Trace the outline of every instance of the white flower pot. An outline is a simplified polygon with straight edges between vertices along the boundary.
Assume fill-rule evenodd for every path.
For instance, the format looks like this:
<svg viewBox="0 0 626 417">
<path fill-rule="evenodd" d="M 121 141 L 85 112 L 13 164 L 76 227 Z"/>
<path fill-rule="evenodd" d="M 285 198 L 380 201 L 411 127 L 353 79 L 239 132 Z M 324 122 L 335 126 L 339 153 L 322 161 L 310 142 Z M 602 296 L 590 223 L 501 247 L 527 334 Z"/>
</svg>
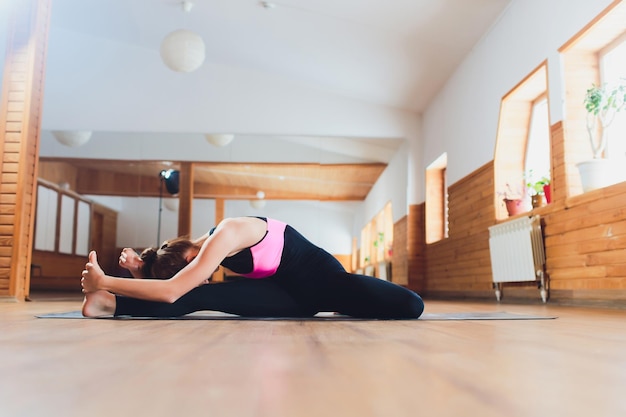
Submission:
<svg viewBox="0 0 626 417">
<path fill-rule="evenodd" d="M 582 185 L 584 192 L 586 192 L 612 185 L 626 180 L 626 164 L 622 161 L 618 161 L 607 159 L 594 159 L 582 162 L 577 165 L 581 178 Z"/>
</svg>

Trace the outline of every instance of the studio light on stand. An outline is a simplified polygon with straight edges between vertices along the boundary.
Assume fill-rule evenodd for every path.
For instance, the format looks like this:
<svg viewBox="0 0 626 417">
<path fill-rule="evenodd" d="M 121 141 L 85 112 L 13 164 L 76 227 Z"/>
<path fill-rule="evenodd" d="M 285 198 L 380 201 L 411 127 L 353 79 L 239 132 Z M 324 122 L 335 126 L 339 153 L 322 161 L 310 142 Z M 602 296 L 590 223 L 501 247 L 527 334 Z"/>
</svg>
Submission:
<svg viewBox="0 0 626 417">
<path fill-rule="evenodd" d="M 156 247 L 159 248 L 161 244 L 160 236 L 161 230 L 161 220 L 163 205 L 163 189 L 164 185 L 169 194 L 174 195 L 178 194 L 179 190 L 179 183 L 180 171 L 172 169 L 162 170 L 159 174 L 160 181 L 159 204 L 158 219 L 157 242 Z"/>
</svg>

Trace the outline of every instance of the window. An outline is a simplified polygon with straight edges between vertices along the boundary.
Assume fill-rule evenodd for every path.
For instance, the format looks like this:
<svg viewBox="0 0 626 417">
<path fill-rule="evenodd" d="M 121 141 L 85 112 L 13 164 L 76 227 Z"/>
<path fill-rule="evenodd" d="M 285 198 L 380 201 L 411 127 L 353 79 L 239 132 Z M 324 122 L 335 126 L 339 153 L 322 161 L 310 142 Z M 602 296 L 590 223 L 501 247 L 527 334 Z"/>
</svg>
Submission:
<svg viewBox="0 0 626 417">
<path fill-rule="evenodd" d="M 387 261 L 392 257 L 393 235 L 393 216 L 391 203 L 389 201 L 382 210 L 361 230 L 361 236 L 360 269 L 369 266 L 376 265 L 381 262 Z"/>
<path fill-rule="evenodd" d="M 554 168 L 555 172 L 564 173 L 558 177 L 563 179 L 563 183 L 558 185 L 565 198 L 583 193 L 583 183 L 578 168 L 578 164 L 592 159 L 593 153 L 587 129 L 587 112 L 583 104 L 586 92 L 592 85 L 599 85 L 612 82 L 618 77 L 626 77 L 626 69 L 624 57 L 626 34 L 624 26 L 624 16 L 626 12 L 626 1 L 617 1 L 611 3 L 604 11 L 559 49 L 563 66 L 565 101 L 562 142 L 558 144 L 563 155 L 558 167 Z M 622 157 L 626 151 L 624 141 L 611 140 L 623 126 L 623 121 L 617 120 L 608 129 L 609 141 L 604 156 L 612 158 Z M 613 179 L 605 177 L 606 186 L 614 183 Z M 620 113 L 620 119 L 625 116 Z"/>
<path fill-rule="evenodd" d="M 528 130 L 528 136 L 526 145 L 525 164 L 524 170 L 526 183 L 536 183 L 544 179 L 550 181 L 551 160 L 549 126 L 549 120 L 547 100 L 544 96 L 532 103 L 531 115 Z"/>
<path fill-rule="evenodd" d="M 501 99 L 500 122 L 498 128 L 494 164 L 495 174 L 496 218 L 501 220 L 509 216 L 503 199 L 521 199 L 525 211 L 532 209 L 528 196 L 536 191 L 527 189 L 526 184 L 544 179 L 551 180 L 551 148 L 547 85 L 547 63 L 544 62 Z"/>
<path fill-rule="evenodd" d="M 425 203 L 426 229 L 426 243 L 436 242 L 448 237 L 448 198 L 446 174 L 447 164 L 447 154 L 444 153 L 426 168 L 426 199 Z"/>
<path fill-rule="evenodd" d="M 604 84 L 613 85 L 617 84 L 620 80 L 626 80 L 626 36 L 623 36 L 603 50 L 600 54 L 600 69 L 601 82 Z M 626 110 L 616 114 L 615 118 L 609 128 L 608 133 L 609 137 L 626 137 Z M 606 151 L 606 156 L 610 158 L 624 158 L 626 155 L 626 140 L 609 140 Z"/>
</svg>

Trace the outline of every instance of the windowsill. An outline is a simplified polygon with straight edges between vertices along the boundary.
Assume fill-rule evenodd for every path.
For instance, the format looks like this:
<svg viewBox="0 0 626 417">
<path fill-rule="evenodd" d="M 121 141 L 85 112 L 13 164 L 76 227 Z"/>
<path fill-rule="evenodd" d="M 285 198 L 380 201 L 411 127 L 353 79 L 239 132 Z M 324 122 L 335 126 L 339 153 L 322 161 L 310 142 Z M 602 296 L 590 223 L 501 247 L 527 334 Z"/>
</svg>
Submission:
<svg viewBox="0 0 626 417">
<path fill-rule="evenodd" d="M 581 194 L 569 197 L 565 199 L 565 208 L 569 208 L 579 206 L 586 203 L 600 199 L 612 196 L 626 193 L 626 182 L 620 183 L 594 190 L 585 192 Z"/>
</svg>

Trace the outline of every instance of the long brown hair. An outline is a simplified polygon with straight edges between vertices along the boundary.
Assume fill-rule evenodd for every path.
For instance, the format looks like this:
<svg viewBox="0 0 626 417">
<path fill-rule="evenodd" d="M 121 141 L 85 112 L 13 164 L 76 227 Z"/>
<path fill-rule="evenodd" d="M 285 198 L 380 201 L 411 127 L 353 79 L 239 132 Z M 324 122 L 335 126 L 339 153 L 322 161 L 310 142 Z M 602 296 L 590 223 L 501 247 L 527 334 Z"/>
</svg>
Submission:
<svg viewBox="0 0 626 417">
<path fill-rule="evenodd" d="M 171 278 L 188 264 L 185 256 L 190 249 L 199 249 L 198 245 L 195 244 L 186 237 L 179 237 L 166 242 L 158 249 L 153 247 L 145 249 L 140 256 L 143 262 L 142 273 L 145 278 L 150 277 L 164 279 Z"/>
</svg>

